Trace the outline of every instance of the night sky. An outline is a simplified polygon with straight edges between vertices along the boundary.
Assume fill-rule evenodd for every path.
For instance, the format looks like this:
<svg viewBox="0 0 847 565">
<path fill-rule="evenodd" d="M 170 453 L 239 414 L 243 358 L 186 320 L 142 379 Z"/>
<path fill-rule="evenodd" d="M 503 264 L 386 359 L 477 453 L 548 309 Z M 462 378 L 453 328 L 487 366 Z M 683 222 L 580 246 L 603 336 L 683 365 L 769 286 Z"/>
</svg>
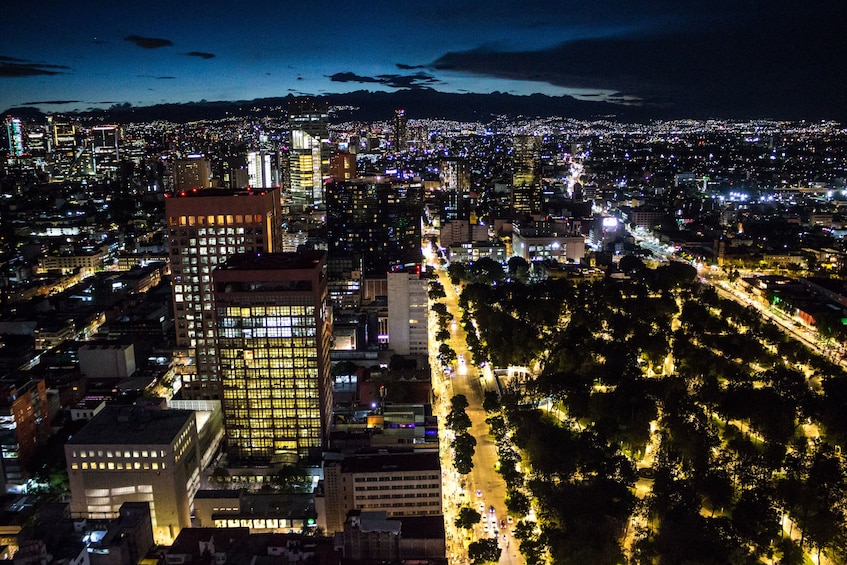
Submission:
<svg viewBox="0 0 847 565">
<path fill-rule="evenodd" d="M 135 106 L 205 100 L 240 100 L 301 94 L 315 95 L 366 89 L 389 91 L 404 88 L 428 88 L 449 92 L 573 95 L 580 98 L 724 117 L 836 117 L 844 115 L 847 98 L 847 1 L 830 0 L 802 2 L 745 0 L 680 1 L 584 0 L 454 0 L 345 2 L 268 0 L 237 2 L 182 0 L 139 2 L 135 0 L 5 1 L 0 12 L 0 109 L 28 105 L 50 112 L 102 108 L 128 103 Z"/>
</svg>

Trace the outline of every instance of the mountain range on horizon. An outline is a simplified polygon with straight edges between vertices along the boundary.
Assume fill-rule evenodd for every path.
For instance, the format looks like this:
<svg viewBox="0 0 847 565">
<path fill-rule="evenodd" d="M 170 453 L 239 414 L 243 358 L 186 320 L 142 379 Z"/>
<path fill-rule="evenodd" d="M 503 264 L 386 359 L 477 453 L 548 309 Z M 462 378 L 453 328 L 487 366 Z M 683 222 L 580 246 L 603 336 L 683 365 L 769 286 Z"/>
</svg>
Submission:
<svg viewBox="0 0 847 565">
<path fill-rule="evenodd" d="M 811 120 L 834 120 L 843 122 L 846 116 L 813 115 L 810 111 L 799 110 L 768 114 L 761 111 L 743 115 L 712 115 L 702 112 L 685 113 L 674 107 L 624 105 L 601 101 L 580 100 L 571 96 L 552 96 L 541 94 L 519 95 L 497 92 L 487 94 L 465 93 L 446 93 L 427 88 L 416 88 L 389 92 L 376 92 L 360 90 L 354 92 L 313 96 L 296 96 L 292 94 L 281 97 L 228 101 L 201 101 L 137 107 L 127 104 L 117 104 L 107 109 L 44 113 L 36 106 L 25 106 L 6 109 L 3 114 L 28 119 L 38 120 L 52 114 L 60 114 L 106 122 L 127 123 L 160 120 L 184 122 L 223 118 L 230 116 L 268 115 L 271 109 L 307 99 L 330 106 L 350 107 L 352 109 L 334 113 L 330 120 L 334 122 L 353 120 L 368 122 L 390 120 L 394 109 L 404 109 L 409 119 L 440 119 L 487 123 L 500 116 L 550 117 L 557 116 L 582 120 L 605 119 L 634 123 L 674 119 L 770 119 L 790 121 Z"/>
</svg>

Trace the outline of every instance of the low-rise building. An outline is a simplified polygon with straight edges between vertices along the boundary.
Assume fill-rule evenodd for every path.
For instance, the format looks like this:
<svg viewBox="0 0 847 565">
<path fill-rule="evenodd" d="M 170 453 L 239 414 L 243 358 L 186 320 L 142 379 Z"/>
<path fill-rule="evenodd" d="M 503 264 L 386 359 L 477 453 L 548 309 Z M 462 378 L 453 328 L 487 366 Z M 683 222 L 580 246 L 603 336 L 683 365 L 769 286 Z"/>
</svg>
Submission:
<svg viewBox="0 0 847 565">
<path fill-rule="evenodd" d="M 153 535 L 157 543 L 170 543 L 182 528 L 191 526 L 190 503 L 199 486 L 199 451 L 194 412 L 186 410 L 163 410 L 158 406 L 133 405 L 129 406 L 107 406 L 65 444 L 65 449 L 71 493 L 71 512 L 73 517 L 96 519 L 110 519 L 118 516 L 120 506 L 125 502 L 150 502 Z"/>
</svg>

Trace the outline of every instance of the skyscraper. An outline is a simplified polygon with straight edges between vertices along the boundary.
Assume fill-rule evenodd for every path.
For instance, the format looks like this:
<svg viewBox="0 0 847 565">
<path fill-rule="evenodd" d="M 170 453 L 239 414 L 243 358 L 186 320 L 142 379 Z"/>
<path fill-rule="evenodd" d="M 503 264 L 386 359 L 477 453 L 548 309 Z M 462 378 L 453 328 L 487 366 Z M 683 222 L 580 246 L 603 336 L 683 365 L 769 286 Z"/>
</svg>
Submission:
<svg viewBox="0 0 847 565">
<path fill-rule="evenodd" d="M 213 273 L 219 370 L 228 455 L 231 461 L 267 463 L 296 463 L 303 459 L 318 459 L 328 429 L 331 412 L 331 392 L 329 376 L 329 355 L 331 332 L 330 308 L 327 299 L 326 255 L 322 252 L 311 251 L 299 253 L 239 254 L 233 256 Z"/>
<path fill-rule="evenodd" d="M 530 135 L 517 135 L 514 140 L 513 155 L 512 200 L 512 211 L 515 216 L 531 213 L 540 207 L 540 182 L 539 177 L 541 138 Z"/>
<path fill-rule="evenodd" d="M 402 151 L 406 149 L 406 145 L 408 141 L 408 133 L 406 113 L 404 109 L 396 109 L 394 115 L 393 127 L 394 149 L 396 151 Z"/>
<path fill-rule="evenodd" d="M 271 154 L 264 151 L 252 151 L 247 154 L 247 161 L 248 183 L 251 188 L 271 188 L 276 185 L 273 173 Z"/>
<path fill-rule="evenodd" d="M 174 184 L 174 188 L 176 192 L 188 191 L 198 188 L 204 189 L 210 187 L 211 169 L 209 160 L 204 158 L 200 155 L 189 155 L 187 159 L 179 159 L 174 162 L 173 170 Z"/>
<path fill-rule="evenodd" d="M 6 121 L 9 154 L 12 156 L 22 156 L 24 151 L 22 125 L 20 119 L 9 116 L 7 116 Z"/>
<path fill-rule="evenodd" d="M 329 171 L 329 154 L 327 116 L 326 112 L 304 107 L 291 112 L 289 118 L 290 141 L 289 146 L 289 178 L 290 185 L 287 199 L 294 207 L 303 207 L 320 206 L 324 203 L 323 182 Z"/>
<path fill-rule="evenodd" d="M 445 215 L 447 220 L 462 219 L 468 219 L 470 212 L 470 168 L 466 159 L 459 158 L 441 159 L 440 168 L 440 179 L 445 192 Z"/>
<path fill-rule="evenodd" d="M 166 199 L 166 211 L 170 250 L 173 296 L 177 346 L 183 349 L 190 360 L 182 369 L 183 395 L 189 399 L 213 399 L 219 396 L 215 350 L 215 325 L 212 307 L 212 271 L 236 253 L 263 253 L 276 251 L 281 241 L 281 215 L 280 194 L 278 189 L 251 191 L 220 189 L 209 189 L 183 193 Z"/>
<path fill-rule="evenodd" d="M 327 184 L 327 228 L 329 253 L 330 257 L 362 254 L 365 273 L 382 275 L 390 270 L 392 266 L 421 264 L 421 225 L 423 190 L 420 181 L 393 181 L 375 177 L 342 181 L 332 181 Z"/>
</svg>

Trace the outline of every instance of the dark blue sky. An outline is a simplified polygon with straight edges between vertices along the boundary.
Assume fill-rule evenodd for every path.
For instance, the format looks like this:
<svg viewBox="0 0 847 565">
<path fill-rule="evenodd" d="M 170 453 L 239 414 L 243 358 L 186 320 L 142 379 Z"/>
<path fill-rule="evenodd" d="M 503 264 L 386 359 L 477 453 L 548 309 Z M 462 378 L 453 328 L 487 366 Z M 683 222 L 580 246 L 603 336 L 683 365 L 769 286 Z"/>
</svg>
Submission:
<svg viewBox="0 0 847 565">
<path fill-rule="evenodd" d="M 831 117 L 842 116 L 847 98 L 847 2 L 830 0 L 808 2 L 719 0 L 705 2 L 596 0 L 373 1 L 360 3 L 253 0 L 245 2 L 198 1 L 33 0 L 3 3 L 3 32 L 0 36 L 0 108 L 33 104 L 45 111 L 103 108 L 116 104 L 148 105 L 164 102 L 249 99 L 294 94 L 320 94 L 366 89 L 431 88 L 446 92 L 571 94 L 584 99 L 669 108 L 724 117 L 751 115 Z"/>
</svg>

